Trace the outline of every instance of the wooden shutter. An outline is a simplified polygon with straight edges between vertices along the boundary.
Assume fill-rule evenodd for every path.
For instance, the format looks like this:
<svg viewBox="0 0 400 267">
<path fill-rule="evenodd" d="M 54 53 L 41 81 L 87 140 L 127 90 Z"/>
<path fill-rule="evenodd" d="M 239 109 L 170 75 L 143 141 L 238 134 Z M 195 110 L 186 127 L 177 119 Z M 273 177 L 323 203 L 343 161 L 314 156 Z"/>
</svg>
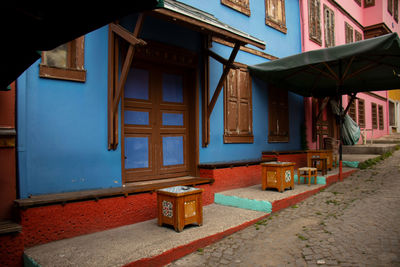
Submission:
<svg viewBox="0 0 400 267">
<path fill-rule="evenodd" d="M 358 99 L 358 123 L 360 127 L 365 127 L 365 101 L 362 99 Z"/>
<path fill-rule="evenodd" d="M 275 88 L 270 86 L 269 91 L 269 121 L 268 126 L 269 124 L 268 132 L 269 130 L 268 139 L 269 142 L 289 142 L 289 121 L 288 98 L 288 94 L 287 90 Z"/>
<path fill-rule="evenodd" d="M 325 4 L 324 7 L 324 18 L 325 38 L 325 47 L 330 47 L 335 46 L 335 23 L 334 14 L 333 10 L 328 7 Z"/>
<path fill-rule="evenodd" d="M 223 4 L 231 8 L 248 16 L 250 16 L 251 15 L 249 3 L 249 0 L 221 0 L 221 4 Z"/>
<path fill-rule="evenodd" d="M 309 3 L 309 35 L 310 39 L 320 45 L 322 45 L 321 34 L 321 27 L 320 4 L 320 0 L 310 0 Z"/>
<path fill-rule="evenodd" d="M 378 113 L 379 117 L 378 115 L 379 121 L 379 129 L 382 130 L 384 129 L 384 122 L 383 107 L 382 105 L 378 105 Z"/>
<path fill-rule="evenodd" d="M 368 7 L 376 5 L 375 4 L 375 0 L 364 0 L 364 7 Z"/>
<path fill-rule="evenodd" d="M 238 69 L 231 69 L 227 77 L 224 88 L 224 143 L 253 143 L 252 122 L 252 110 L 251 79 L 247 69 L 243 68 Z"/>
<path fill-rule="evenodd" d="M 393 0 L 387 0 L 387 9 L 391 16 L 393 13 Z"/>
<path fill-rule="evenodd" d="M 357 122 L 356 109 L 356 101 L 353 101 L 353 102 L 350 107 L 348 111 L 348 115 L 356 122 Z M 350 101 L 351 97 L 349 95 L 348 97 L 348 101 Z"/>
<path fill-rule="evenodd" d="M 394 0 L 393 3 L 394 3 L 393 8 L 394 13 L 393 16 L 395 21 L 398 22 L 398 15 L 399 5 L 398 0 Z"/>
<path fill-rule="evenodd" d="M 285 33 L 287 32 L 286 24 L 285 9 L 285 0 L 265 0 L 265 5 L 266 23 L 267 25 Z"/>
<path fill-rule="evenodd" d="M 353 27 L 349 24 L 346 22 L 345 23 L 345 42 L 348 43 L 352 43 L 354 39 L 353 38 Z"/>
<path fill-rule="evenodd" d="M 361 0 L 354 0 L 357 4 L 361 7 Z"/>
<path fill-rule="evenodd" d="M 378 128 L 377 113 L 377 104 L 373 103 L 371 103 L 371 109 L 372 123 L 372 127 L 373 129 L 377 129 Z"/>
<path fill-rule="evenodd" d="M 363 39 L 362 34 L 363 33 L 361 33 L 356 30 L 355 31 L 355 41 L 358 42 L 356 41 L 361 41 Z"/>
</svg>

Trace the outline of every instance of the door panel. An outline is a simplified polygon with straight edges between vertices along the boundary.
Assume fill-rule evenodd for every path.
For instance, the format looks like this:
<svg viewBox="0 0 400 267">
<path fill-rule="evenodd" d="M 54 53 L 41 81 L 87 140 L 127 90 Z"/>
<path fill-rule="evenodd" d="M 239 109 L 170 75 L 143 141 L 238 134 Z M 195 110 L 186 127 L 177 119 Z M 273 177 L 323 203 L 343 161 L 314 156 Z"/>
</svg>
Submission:
<svg viewBox="0 0 400 267">
<path fill-rule="evenodd" d="M 185 87 L 188 83 L 184 69 L 174 68 L 163 68 L 154 65 L 138 64 L 129 73 L 125 89 L 123 113 L 125 141 L 123 155 L 125 159 L 123 169 L 126 182 L 150 180 L 190 174 L 189 153 L 189 108 L 188 95 Z"/>
</svg>

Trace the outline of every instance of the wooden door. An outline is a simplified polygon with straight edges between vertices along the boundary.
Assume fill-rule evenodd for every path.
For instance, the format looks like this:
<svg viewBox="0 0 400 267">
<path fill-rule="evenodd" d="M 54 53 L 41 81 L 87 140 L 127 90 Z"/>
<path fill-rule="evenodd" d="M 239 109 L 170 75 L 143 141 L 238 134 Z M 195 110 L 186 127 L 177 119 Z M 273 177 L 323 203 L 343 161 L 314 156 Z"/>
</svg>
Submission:
<svg viewBox="0 0 400 267">
<path fill-rule="evenodd" d="M 190 175 L 193 168 L 193 159 L 190 155 L 191 144 L 190 146 L 191 135 L 190 118 L 192 114 L 190 106 L 190 92 L 193 81 L 188 71 L 183 68 L 142 63 L 135 63 L 128 76 L 124 92 L 124 105 L 121 118 L 124 123 L 123 130 L 123 169 L 125 182 L 141 181 Z"/>
</svg>

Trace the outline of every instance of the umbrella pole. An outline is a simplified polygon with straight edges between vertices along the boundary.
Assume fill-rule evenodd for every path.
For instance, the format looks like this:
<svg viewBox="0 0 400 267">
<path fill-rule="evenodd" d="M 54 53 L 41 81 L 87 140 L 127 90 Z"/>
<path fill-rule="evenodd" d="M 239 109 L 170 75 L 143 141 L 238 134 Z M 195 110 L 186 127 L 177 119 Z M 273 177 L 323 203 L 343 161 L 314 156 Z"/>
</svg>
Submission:
<svg viewBox="0 0 400 267">
<path fill-rule="evenodd" d="M 339 180 L 342 181 L 343 181 L 342 164 L 342 138 L 343 132 L 342 127 L 343 123 L 342 104 L 342 97 L 343 96 L 339 95 Z"/>
</svg>

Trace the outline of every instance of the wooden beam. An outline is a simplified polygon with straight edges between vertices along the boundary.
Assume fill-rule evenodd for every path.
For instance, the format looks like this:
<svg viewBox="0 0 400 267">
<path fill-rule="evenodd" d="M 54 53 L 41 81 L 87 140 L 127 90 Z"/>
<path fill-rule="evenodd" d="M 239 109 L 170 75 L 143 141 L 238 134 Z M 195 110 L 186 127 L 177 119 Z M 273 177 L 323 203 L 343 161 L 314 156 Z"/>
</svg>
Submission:
<svg viewBox="0 0 400 267">
<path fill-rule="evenodd" d="M 208 114 L 209 96 L 209 57 L 207 52 L 211 46 L 210 37 L 211 36 L 205 35 L 203 37 L 203 67 L 204 67 L 202 75 L 202 131 L 202 145 L 203 147 L 207 147 L 209 143 L 209 118 Z"/>
<path fill-rule="evenodd" d="M 220 79 L 216 89 L 211 100 L 209 106 L 208 104 L 208 109 L 207 114 L 209 119 L 217 100 L 222 88 L 226 78 L 233 64 L 235 58 L 240 48 L 241 43 L 237 42 L 234 47 L 232 51 L 228 61 L 224 68 L 223 72 Z"/>
<path fill-rule="evenodd" d="M 123 27 L 114 23 L 111 23 L 110 26 L 112 32 L 119 36 L 132 45 L 146 45 L 146 42 L 143 40 L 138 38 Z"/>
<path fill-rule="evenodd" d="M 113 94 L 114 82 L 114 34 L 110 27 L 109 26 L 108 43 L 108 150 L 114 149 L 113 120 L 113 101 L 112 101 L 114 98 Z"/>
</svg>

